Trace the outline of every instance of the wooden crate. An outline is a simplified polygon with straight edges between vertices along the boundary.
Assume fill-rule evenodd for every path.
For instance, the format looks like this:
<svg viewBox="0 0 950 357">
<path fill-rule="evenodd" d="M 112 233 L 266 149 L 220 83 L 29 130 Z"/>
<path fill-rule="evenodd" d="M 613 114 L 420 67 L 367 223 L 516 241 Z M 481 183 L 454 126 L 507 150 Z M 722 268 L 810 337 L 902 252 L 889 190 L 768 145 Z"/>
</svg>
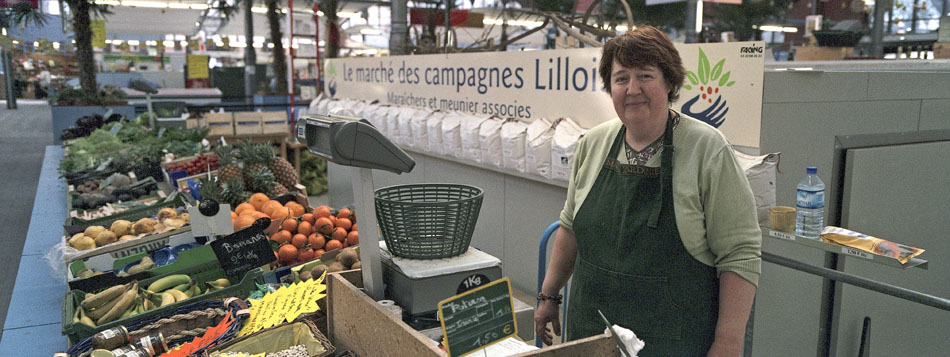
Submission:
<svg viewBox="0 0 950 357">
<path fill-rule="evenodd" d="M 357 287 L 362 285 L 361 269 L 327 274 L 327 325 L 328 337 L 338 350 L 350 350 L 362 356 L 378 355 L 380 351 L 387 351 L 386 355 L 401 356 L 444 356 L 448 355 L 426 337 L 383 308 Z M 551 346 L 517 355 L 522 357 L 531 356 L 561 357 L 586 355 L 595 356 L 620 356 L 621 354 L 611 335 L 601 334 L 587 338 Z M 533 328 L 533 326 L 526 326 L 522 328 Z M 533 340 L 526 343 L 533 344 Z"/>
<path fill-rule="evenodd" d="M 232 113 L 207 113 L 204 115 L 204 119 L 209 129 L 209 136 L 231 136 L 235 135 L 234 120 Z"/>
<path fill-rule="evenodd" d="M 235 112 L 234 117 L 235 135 L 239 136 L 244 135 L 257 135 L 262 134 L 262 113 L 258 112 Z"/>
<path fill-rule="evenodd" d="M 853 47 L 834 47 L 812 46 L 795 46 L 795 61 L 819 61 L 842 60 L 853 55 L 854 51 Z"/>
<path fill-rule="evenodd" d="M 286 112 L 261 112 L 262 130 L 263 134 L 284 134 L 289 133 L 289 125 Z"/>
<path fill-rule="evenodd" d="M 950 42 L 936 42 L 933 46 L 933 55 L 934 59 L 950 59 Z"/>
</svg>

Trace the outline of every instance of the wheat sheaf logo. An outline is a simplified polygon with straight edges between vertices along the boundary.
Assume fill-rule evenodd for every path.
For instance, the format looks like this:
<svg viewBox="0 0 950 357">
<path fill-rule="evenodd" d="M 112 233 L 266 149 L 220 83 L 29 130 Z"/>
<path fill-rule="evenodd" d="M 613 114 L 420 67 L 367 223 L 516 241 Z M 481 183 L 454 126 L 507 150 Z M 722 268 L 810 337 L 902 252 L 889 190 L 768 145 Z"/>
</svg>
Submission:
<svg viewBox="0 0 950 357">
<path fill-rule="evenodd" d="M 336 76 L 336 71 L 335 67 L 332 62 L 327 61 L 327 77 L 329 77 L 327 80 L 327 87 L 330 97 L 334 97 L 337 89 Z"/>
<path fill-rule="evenodd" d="M 696 72 L 687 71 L 686 76 L 689 83 L 684 83 L 683 88 L 691 91 L 695 86 L 701 93 L 688 100 L 682 105 L 681 110 L 684 114 L 691 116 L 718 128 L 726 121 L 726 115 L 729 110 L 727 103 L 722 94 L 724 89 L 734 85 L 736 81 L 730 81 L 731 70 L 723 73 L 726 58 L 719 60 L 714 66 L 710 66 L 710 62 L 704 51 L 700 48 Z"/>
</svg>

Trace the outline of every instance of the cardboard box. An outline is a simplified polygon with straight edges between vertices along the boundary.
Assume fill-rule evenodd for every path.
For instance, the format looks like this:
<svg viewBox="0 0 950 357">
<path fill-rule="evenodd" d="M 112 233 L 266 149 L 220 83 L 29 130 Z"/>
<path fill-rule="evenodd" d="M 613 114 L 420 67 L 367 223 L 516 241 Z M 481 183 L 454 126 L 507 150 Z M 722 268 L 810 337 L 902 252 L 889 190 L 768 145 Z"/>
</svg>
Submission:
<svg viewBox="0 0 950 357">
<path fill-rule="evenodd" d="M 234 136 L 235 134 L 233 113 L 205 113 L 204 118 L 209 128 L 209 136 Z"/>
<path fill-rule="evenodd" d="M 290 132 L 289 125 L 286 112 L 261 112 L 262 130 L 262 134 L 285 134 Z"/>
<path fill-rule="evenodd" d="M 936 42 L 933 46 L 933 55 L 934 59 L 950 59 L 950 42 Z"/>
<path fill-rule="evenodd" d="M 362 356 L 376 355 L 382 350 L 393 356 L 446 356 L 445 352 L 440 350 L 433 341 L 389 312 L 359 289 L 362 285 L 362 271 L 358 269 L 335 273 L 327 274 L 327 336 L 338 350 L 350 350 Z M 605 333 L 582 339 L 519 354 L 515 356 L 622 356 L 611 335 Z M 533 326 L 518 326 L 524 328 L 532 329 Z M 531 345 L 535 341 L 525 341 Z"/>
<path fill-rule="evenodd" d="M 812 46 L 795 46 L 795 61 L 821 61 L 842 60 L 853 55 L 854 51 L 853 47 L 834 47 Z"/>
<path fill-rule="evenodd" d="M 262 134 L 262 112 L 235 112 L 234 115 L 235 136 L 248 135 L 257 135 Z"/>
</svg>

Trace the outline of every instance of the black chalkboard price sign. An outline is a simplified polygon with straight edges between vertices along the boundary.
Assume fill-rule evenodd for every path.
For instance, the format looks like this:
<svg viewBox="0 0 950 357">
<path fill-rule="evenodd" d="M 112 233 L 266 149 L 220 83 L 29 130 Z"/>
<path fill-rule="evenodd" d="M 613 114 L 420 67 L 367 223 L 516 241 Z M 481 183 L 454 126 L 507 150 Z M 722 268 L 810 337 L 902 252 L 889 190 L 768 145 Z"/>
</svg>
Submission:
<svg viewBox="0 0 950 357">
<path fill-rule="evenodd" d="M 210 244 L 222 268 L 228 277 L 242 278 L 246 272 L 258 267 L 265 265 L 276 260 L 275 256 L 267 238 L 262 229 L 259 225 L 255 224 L 246 228 L 213 241 Z"/>
<path fill-rule="evenodd" d="M 517 334 L 517 329 L 511 295 L 510 280 L 506 277 L 442 301 L 438 304 L 438 308 L 447 350 L 450 356 L 462 356 Z"/>
</svg>

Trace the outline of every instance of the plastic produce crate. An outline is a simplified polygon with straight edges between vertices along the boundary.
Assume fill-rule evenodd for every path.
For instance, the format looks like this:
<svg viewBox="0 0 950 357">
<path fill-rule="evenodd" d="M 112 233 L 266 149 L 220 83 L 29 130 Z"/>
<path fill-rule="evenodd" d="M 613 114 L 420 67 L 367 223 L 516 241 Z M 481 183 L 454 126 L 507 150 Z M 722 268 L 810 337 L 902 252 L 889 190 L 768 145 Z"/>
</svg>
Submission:
<svg viewBox="0 0 950 357">
<path fill-rule="evenodd" d="M 113 271 L 106 271 L 101 274 L 86 278 L 73 278 L 82 270 L 86 268 L 86 262 L 82 260 L 73 261 L 69 266 L 68 285 L 71 290 L 76 289 L 84 291 L 98 291 L 118 284 L 122 284 L 134 280 L 142 280 L 161 275 L 173 274 L 217 259 L 209 245 L 204 245 L 179 253 L 175 261 L 140 273 L 126 276 L 117 276 L 116 273 L 131 263 L 136 263 L 150 253 L 141 253 L 117 259 L 113 263 Z"/>
<path fill-rule="evenodd" d="M 222 299 L 226 297 L 236 297 L 244 299 L 256 288 L 256 284 L 262 282 L 262 271 L 259 267 L 250 271 L 239 281 L 231 280 L 232 285 L 224 289 L 204 294 L 165 306 L 156 308 L 139 314 L 98 326 L 92 327 L 79 322 L 73 323 L 72 316 L 87 293 L 79 290 L 73 290 L 65 294 L 63 301 L 62 334 L 68 338 L 70 344 L 74 344 L 101 331 L 154 315 L 192 303 L 210 299 Z M 217 260 L 174 273 L 189 275 L 200 284 L 226 276 Z M 139 287 L 146 287 L 152 282 L 168 274 L 150 278 L 139 282 Z"/>
<path fill-rule="evenodd" d="M 134 222 L 142 218 L 152 217 L 157 214 L 160 209 L 167 207 L 180 207 L 184 206 L 186 201 L 190 202 L 189 198 L 174 191 L 172 194 L 152 205 L 134 208 L 108 216 L 87 220 L 70 216 L 65 222 L 65 226 L 79 226 L 86 227 L 96 225 L 108 227 L 113 222 L 117 220 L 126 220 Z"/>
</svg>

